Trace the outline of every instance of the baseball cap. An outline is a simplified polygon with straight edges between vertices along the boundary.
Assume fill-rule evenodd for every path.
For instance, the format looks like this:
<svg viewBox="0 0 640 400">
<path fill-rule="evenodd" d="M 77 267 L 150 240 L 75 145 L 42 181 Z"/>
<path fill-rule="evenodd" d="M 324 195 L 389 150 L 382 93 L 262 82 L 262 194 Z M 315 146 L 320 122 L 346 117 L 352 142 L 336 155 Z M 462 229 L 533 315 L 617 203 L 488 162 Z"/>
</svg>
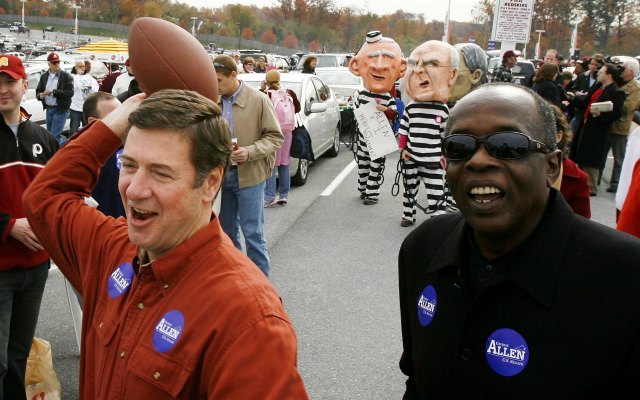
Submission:
<svg viewBox="0 0 640 400">
<path fill-rule="evenodd" d="M 507 50 L 503 55 L 503 59 L 504 59 L 511 57 L 516 57 L 516 55 L 514 51 L 512 50 Z"/>
<path fill-rule="evenodd" d="M 53 52 L 48 55 L 47 60 L 49 62 L 59 62 L 60 60 L 58 54 L 54 52 Z"/>
<path fill-rule="evenodd" d="M 22 61 L 18 57 L 4 54 L 0 54 L 0 73 L 5 73 L 14 79 L 26 79 L 27 77 Z"/>
</svg>

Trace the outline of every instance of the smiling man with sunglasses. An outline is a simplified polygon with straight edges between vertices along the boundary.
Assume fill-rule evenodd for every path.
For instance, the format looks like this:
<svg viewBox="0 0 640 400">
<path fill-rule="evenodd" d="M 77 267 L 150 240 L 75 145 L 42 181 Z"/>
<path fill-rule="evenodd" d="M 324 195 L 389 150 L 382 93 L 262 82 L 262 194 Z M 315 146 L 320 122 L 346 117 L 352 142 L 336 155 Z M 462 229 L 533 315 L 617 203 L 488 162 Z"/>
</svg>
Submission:
<svg viewBox="0 0 640 400">
<path fill-rule="evenodd" d="M 560 173 L 561 154 L 555 147 L 555 116 L 544 100 L 527 88 L 503 83 L 482 86 L 459 101 L 450 113 L 442 148 L 447 161 L 447 181 L 461 213 L 439 216 L 428 220 L 408 236 L 399 252 L 399 273 L 403 352 L 399 367 L 408 377 L 404 399 L 524 398 L 535 399 L 638 398 L 640 388 L 640 240 L 575 215 L 559 193 L 550 187 Z"/>
</svg>

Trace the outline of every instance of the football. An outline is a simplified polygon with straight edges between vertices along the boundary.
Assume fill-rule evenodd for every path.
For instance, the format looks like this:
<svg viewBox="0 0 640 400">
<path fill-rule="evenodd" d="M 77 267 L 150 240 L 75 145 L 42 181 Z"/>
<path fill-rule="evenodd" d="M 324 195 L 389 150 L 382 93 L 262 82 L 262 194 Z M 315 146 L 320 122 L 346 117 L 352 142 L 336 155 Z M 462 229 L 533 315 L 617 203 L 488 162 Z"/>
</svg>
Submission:
<svg viewBox="0 0 640 400">
<path fill-rule="evenodd" d="M 218 87 L 215 68 L 210 57 L 198 40 L 182 28 L 170 22 L 161 19 L 146 17 L 142 17 L 134 20 L 129 29 L 128 44 L 129 58 L 132 69 L 141 90 L 148 95 L 163 89 L 185 89 L 195 91 L 217 103 L 218 96 Z"/>
</svg>

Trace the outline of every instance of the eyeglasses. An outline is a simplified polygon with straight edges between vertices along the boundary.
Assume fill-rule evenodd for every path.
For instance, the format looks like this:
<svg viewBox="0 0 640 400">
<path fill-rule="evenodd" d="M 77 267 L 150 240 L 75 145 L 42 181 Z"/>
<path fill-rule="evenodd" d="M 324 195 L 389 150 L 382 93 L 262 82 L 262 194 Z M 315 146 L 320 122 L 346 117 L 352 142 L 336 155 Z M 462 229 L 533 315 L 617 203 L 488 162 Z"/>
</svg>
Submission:
<svg viewBox="0 0 640 400">
<path fill-rule="evenodd" d="M 464 134 L 454 134 L 447 137 L 443 140 L 442 147 L 442 151 L 444 155 L 448 160 L 455 161 L 467 160 L 473 156 L 481 143 L 484 144 L 485 148 L 490 155 L 495 158 L 505 160 L 513 160 L 525 158 L 533 151 L 538 152 L 545 153 L 556 148 L 549 148 L 546 144 L 532 139 L 528 136 L 519 132 L 506 132 L 497 132 L 482 138 L 476 136 Z"/>
<path fill-rule="evenodd" d="M 213 64 L 215 69 L 219 68 L 227 70 L 231 72 L 237 71 L 237 69 L 233 69 L 226 66 L 218 62 L 214 62 Z"/>
</svg>

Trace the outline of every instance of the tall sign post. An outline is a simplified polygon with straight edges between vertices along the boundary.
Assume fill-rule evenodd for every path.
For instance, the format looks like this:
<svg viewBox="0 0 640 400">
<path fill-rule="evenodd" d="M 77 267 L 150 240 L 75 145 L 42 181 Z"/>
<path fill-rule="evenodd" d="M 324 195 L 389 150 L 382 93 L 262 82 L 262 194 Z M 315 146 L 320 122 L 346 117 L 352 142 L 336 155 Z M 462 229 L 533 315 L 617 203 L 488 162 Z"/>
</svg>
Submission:
<svg viewBox="0 0 640 400">
<path fill-rule="evenodd" d="M 491 40 L 501 42 L 501 54 L 508 50 L 515 50 L 516 43 L 528 43 L 530 38 L 531 24 L 533 13 L 534 0 L 496 0 L 496 10 L 494 18 Z"/>
</svg>

